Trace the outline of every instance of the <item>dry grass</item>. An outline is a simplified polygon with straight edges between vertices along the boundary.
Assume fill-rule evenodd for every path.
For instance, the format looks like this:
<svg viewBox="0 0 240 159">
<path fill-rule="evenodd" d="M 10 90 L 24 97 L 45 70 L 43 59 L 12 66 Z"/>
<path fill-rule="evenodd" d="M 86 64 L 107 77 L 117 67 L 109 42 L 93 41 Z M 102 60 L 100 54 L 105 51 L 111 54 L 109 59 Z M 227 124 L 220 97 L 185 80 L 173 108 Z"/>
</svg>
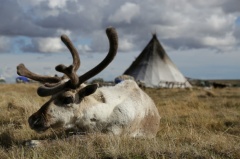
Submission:
<svg viewBox="0 0 240 159">
<path fill-rule="evenodd" d="M 50 130 L 43 134 L 37 134 L 28 127 L 27 118 L 43 104 L 49 98 L 41 98 L 37 96 L 36 91 L 37 85 L 19 84 L 15 84 L 9 85 L 5 84 L 0 86 L 0 110 L 0 159 L 8 158 L 23 159 L 32 158 L 30 159 L 45 158 L 49 159 L 96 158 L 132 158 L 136 159 L 151 158 L 194 158 L 198 159 L 219 158 L 240 158 L 240 88 L 233 88 L 206 90 L 195 88 L 191 90 L 177 89 L 161 89 L 157 90 L 153 89 L 147 89 L 146 91 L 154 100 L 162 117 L 158 135 L 155 139 L 149 140 L 108 136 L 100 134 L 90 134 L 83 136 L 73 136 L 69 139 L 65 138 L 66 134 Z M 24 146 L 24 142 L 31 139 L 54 139 L 52 144 L 37 148 L 29 148 Z"/>
</svg>

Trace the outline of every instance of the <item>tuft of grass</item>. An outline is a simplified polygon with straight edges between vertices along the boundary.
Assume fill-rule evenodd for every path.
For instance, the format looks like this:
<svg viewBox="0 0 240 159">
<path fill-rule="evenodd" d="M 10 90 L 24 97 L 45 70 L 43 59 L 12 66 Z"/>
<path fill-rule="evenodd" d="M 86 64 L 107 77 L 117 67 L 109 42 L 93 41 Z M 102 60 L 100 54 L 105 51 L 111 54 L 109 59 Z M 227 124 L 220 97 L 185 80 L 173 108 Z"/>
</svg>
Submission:
<svg viewBox="0 0 240 159">
<path fill-rule="evenodd" d="M 1 84 L 0 88 L 0 159 L 28 159 L 48 158 L 46 159 L 85 158 L 102 158 L 106 159 L 113 158 L 132 158 L 136 159 L 155 158 L 199 158 L 203 159 L 208 158 L 218 158 L 222 159 L 235 158 L 239 158 L 240 154 L 240 88 L 233 88 L 206 90 L 200 88 L 186 89 L 147 89 L 145 90 L 152 98 L 156 104 L 161 116 L 161 120 L 158 135 L 153 139 L 138 139 L 116 136 L 109 136 L 102 134 L 73 135 L 67 138 L 69 135 L 67 131 L 56 131 L 50 130 L 43 134 L 38 134 L 31 130 L 28 125 L 27 120 L 29 116 L 40 108 L 49 98 L 42 98 L 37 96 L 36 91 L 38 84 Z M 48 140 L 52 144 L 47 144 L 43 147 L 31 148 L 24 146 L 25 141 L 33 139 L 42 140 Z"/>
</svg>

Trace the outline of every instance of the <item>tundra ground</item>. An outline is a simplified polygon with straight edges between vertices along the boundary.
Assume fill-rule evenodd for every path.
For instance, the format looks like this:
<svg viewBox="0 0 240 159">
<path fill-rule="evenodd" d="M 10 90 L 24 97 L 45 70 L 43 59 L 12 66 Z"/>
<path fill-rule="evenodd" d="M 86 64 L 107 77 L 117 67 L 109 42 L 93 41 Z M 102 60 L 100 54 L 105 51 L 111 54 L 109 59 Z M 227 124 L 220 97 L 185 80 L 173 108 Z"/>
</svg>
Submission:
<svg viewBox="0 0 240 159">
<path fill-rule="evenodd" d="M 50 98 L 45 98 L 39 97 L 36 92 L 38 84 L 0 84 L 0 158 L 33 159 L 44 158 L 48 159 L 101 158 L 134 158 L 138 159 L 151 158 L 195 158 L 199 159 L 218 158 L 226 159 L 231 158 L 240 158 L 240 88 L 232 88 L 205 90 L 201 88 L 185 89 L 146 89 L 145 91 L 152 97 L 156 104 L 162 118 L 160 124 L 159 131 L 156 138 L 152 139 L 138 139 L 112 136 L 108 136 L 101 134 L 73 135 L 74 132 L 60 130 L 56 131 L 50 130 L 42 134 L 38 134 L 29 128 L 27 121 L 28 117 L 37 110 Z M 33 139 L 40 140 L 44 139 L 55 141 L 50 144 L 40 147 L 34 148 L 30 148 L 24 145 L 25 141 Z M 65 137 L 70 135 L 70 139 Z"/>
</svg>

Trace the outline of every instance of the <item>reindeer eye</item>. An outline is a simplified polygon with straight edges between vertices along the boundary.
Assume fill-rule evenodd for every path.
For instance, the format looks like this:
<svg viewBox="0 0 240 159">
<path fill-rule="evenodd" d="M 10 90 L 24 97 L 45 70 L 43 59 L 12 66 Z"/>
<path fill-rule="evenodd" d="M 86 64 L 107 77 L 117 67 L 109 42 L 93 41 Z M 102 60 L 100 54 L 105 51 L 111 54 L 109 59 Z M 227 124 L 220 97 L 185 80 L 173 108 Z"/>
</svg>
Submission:
<svg viewBox="0 0 240 159">
<path fill-rule="evenodd" d="M 67 105 L 73 103 L 74 102 L 73 97 L 64 97 L 63 102 L 63 104 Z"/>
</svg>

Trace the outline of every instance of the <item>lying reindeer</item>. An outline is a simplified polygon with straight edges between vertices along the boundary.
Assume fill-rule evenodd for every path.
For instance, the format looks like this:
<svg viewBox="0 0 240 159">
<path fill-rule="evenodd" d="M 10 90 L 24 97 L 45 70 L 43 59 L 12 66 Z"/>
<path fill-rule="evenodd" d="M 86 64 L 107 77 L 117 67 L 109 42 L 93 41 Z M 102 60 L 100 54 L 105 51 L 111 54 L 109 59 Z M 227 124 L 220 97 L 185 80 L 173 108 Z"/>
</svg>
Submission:
<svg viewBox="0 0 240 159">
<path fill-rule="evenodd" d="M 71 52 L 73 59 L 73 64 L 67 67 L 61 64 L 55 67 L 56 71 L 66 74 L 62 77 L 54 77 L 37 75 L 28 70 L 22 63 L 17 66 L 17 74 L 45 84 L 44 86 L 40 86 L 37 91 L 39 96 L 52 96 L 50 100 L 43 105 L 38 111 L 30 116 L 28 120 L 31 129 L 35 130 L 37 132 L 43 132 L 50 128 L 54 129 L 59 128 L 66 128 L 64 129 L 74 128 L 82 132 L 98 132 L 117 135 L 126 135 L 132 137 L 138 137 L 151 138 L 155 137 L 159 127 L 160 117 L 157 109 L 152 99 L 147 94 L 143 92 L 133 80 L 127 80 L 111 87 L 104 87 L 98 88 L 98 84 L 87 85 L 83 83 L 100 72 L 113 60 L 116 54 L 118 46 L 118 38 L 116 30 L 110 27 L 105 30 L 108 37 L 110 45 L 110 48 L 108 53 L 104 60 L 91 70 L 78 77 L 76 73 L 80 65 L 80 60 L 79 55 L 72 43 L 66 35 L 62 35 L 61 39 Z"/>
</svg>

